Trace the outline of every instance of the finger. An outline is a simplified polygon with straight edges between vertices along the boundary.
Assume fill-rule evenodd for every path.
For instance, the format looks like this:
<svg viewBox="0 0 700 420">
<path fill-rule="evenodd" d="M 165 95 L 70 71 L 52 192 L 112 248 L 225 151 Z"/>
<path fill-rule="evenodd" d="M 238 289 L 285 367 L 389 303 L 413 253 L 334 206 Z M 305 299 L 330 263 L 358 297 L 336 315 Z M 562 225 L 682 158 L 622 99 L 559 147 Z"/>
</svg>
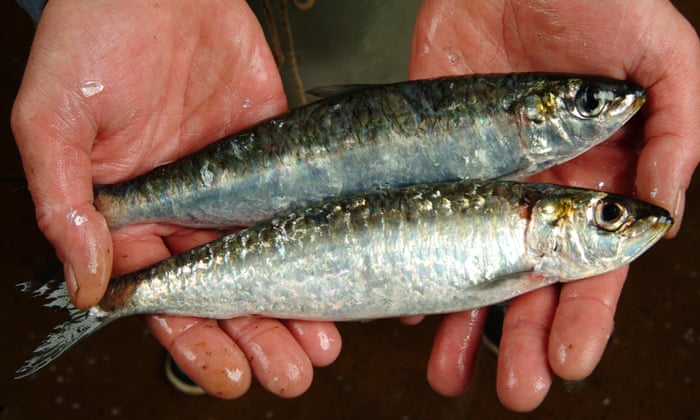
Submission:
<svg viewBox="0 0 700 420">
<path fill-rule="evenodd" d="M 654 125 L 655 120 L 650 118 L 647 125 L 648 141 L 640 155 L 637 170 L 636 187 L 638 196 L 643 199 L 659 205 L 670 212 L 674 220 L 674 225 L 668 232 L 667 237 L 674 237 L 680 228 L 685 206 L 685 194 L 696 166 L 700 157 L 700 143 L 692 136 L 688 136 L 678 132 L 670 132 L 660 133 Z M 700 109 L 700 101 L 696 105 L 696 109 Z M 667 113 L 668 109 L 660 112 Z"/>
<path fill-rule="evenodd" d="M 234 342 L 218 325 L 215 321 L 198 318 L 152 315 L 144 317 L 146 323 L 160 343 L 168 350 L 179 367 L 196 383 L 209 394 L 226 399 L 236 398 L 244 394 L 250 386 L 252 374 L 245 355 Z M 177 253 L 213 239 L 219 235 L 215 232 L 186 230 L 174 232 L 172 227 L 154 225 L 140 225 L 123 228 L 114 234 L 116 258 L 115 263 L 115 273 L 130 272 L 171 256 L 170 246 Z M 167 247 L 162 237 L 170 234 Z"/>
<path fill-rule="evenodd" d="M 309 388 L 313 377 L 313 370 L 311 362 L 302 348 L 287 329 L 279 321 L 266 318 L 237 318 L 218 322 L 221 327 L 240 347 L 247 357 L 253 372 L 264 388 L 276 395 L 288 398 L 299 396 Z"/>
<path fill-rule="evenodd" d="M 90 155 L 98 127 L 95 109 L 99 107 L 101 95 L 85 95 L 81 90 L 82 84 L 80 78 L 88 71 L 73 60 L 57 58 L 56 51 L 74 51 L 75 33 L 57 38 L 50 28 L 58 26 L 56 17 L 47 12 L 39 23 L 23 80 L 12 111 L 12 126 L 36 209 L 36 214 L 39 227 L 55 248 L 59 258 L 64 262 L 68 290 L 74 304 L 82 309 L 95 305 L 106 289 L 112 265 L 112 251 L 111 238 L 105 220 L 92 206 L 92 176 Z"/>
<path fill-rule="evenodd" d="M 640 197 L 664 207 L 672 213 L 676 223 L 666 236 L 672 237 L 677 233 L 684 210 L 685 192 L 700 158 L 700 142 L 697 137 L 700 130 L 700 121 L 697 117 L 697 111 L 700 107 L 700 74 L 697 70 L 700 65 L 700 42 L 696 31 L 684 17 L 669 3 L 647 2 L 654 8 L 653 21 L 638 23 L 645 26 L 642 37 L 637 37 L 640 45 L 632 50 L 639 51 L 627 65 L 630 76 L 648 89 L 645 129 L 646 143 L 640 155 L 637 170 L 637 192 Z"/>
<path fill-rule="evenodd" d="M 217 231 L 201 230 L 183 229 L 163 238 L 169 250 L 174 254 L 182 253 L 193 248 L 213 241 L 219 238 L 224 234 Z"/>
<path fill-rule="evenodd" d="M 146 322 L 156 338 L 171 354 L 176 363 L 188 377 L 209 394 L 224 399 L 230 399 L 240 397 L 249 389 L 251 382 L 251 371 L 246 357 L 225 332 L 221 330 L 215 320 L 207 320 L 198 318 L 152 315 L 145 317 Z"/>
<path fill-rule="evenodd" d="M 255 375 L 264 387 L 274 394 L 286 397 L 294 397 L 300 395 L 307 390 L 313 377 L 312 360 L 318 361 L 320 365 L 331 363 L 338 355 L 340 348 L 340 336 L 332 323 L 297 322 L 294 336 L 282 323 L 276 320 L 263 318 L 238 318 L 219 321 L 220 329 L 229 336 L 229 342 L 222 341 L 221 347 L 233 355 L 233 347 L 240 348 L 247 358 Z M 167 245 L 173 252 L 178 253 L 190 248 L 215 239 L 220 236 L 219 232 L 186 230 L 166 238 Z M 212 333 L 218 335 L 219 328 Z"/>
<path fill-rule="evenodd" d="M 473 373 L 474 362 L 478 351 L 487 312 L 484 308 L 449 314 L 443 318 L 437 331 L 429 360 L 427 374 L 428 382 L 435 391 L 446 396 L 458 396 L 467 390 Z"/>
<path fill-rule="evenodd" d="M 459 0 L 427 0 L 422 3 L 417 15 L 412 40 L 409 63 L 409 79 L 418 79 L 455 74 L 468 74 L 476 72 L 482 67 L 481 60 L 472 60 L 468 53 L 465 54 L 464 40 L 470 40 L 469 45 L 481 52 L 477 54 L 485 61 L 492 59 L 499 61 L 493 53 L 500 51 L 499 46 L 484 39 L 483 28 L 500 19 L 502 14 L 499 10 L 503 7 L 499 2 L 494 2 L 487 7 Z M 464 24 L 464 22 L 478 22 L 478 24 Z"/>
<path fill-rule="evenodd" d="M 420 315 L 416 315 L 412 316 L 408 316 L 400 317 L 400 321 L 406 325 L 416 325 L 421 322 L 424 318 L 424 316 Z"/>
<path fill-rule="evenodd" d="M 547 346 L 550 328 L 557 300 L 557 287 L 550 286 L 515 298 L 509 305 L 504 318 L 503 331 L 499 349 L 497 377 L 497 391 L 500 401 L 507 407 L 515 411 L 529 411 L 535 409 L 544 399 L 552 383 L 552 377 L 547 357 Z"/>
<path fill-rule="evenodd" d="M 164 242 L 163 236 L 172 234 L 175 228 L 158 225 L 149 224 L 145 225 L 137 225 L 129 226 L 114 232 L 112 236 L 113 240 L 114 253 L 113 276 L 117 276 L 126 273 L 135 271 L 159 261 L 164 260 L 171 256 L 171 252 Z"/>
<path fill-rule="evenodd" d="M 325 366 L 333 362 L 338 356 L 341 350 L 342 342 L 340 335 L 334 324 L 330 322 L 317 322 L 290 320 L 285 323 L 298 344 L 308 356 L 312 364 L 316 366 Z M 166 241 L 170 249 L 174 252 L 180 252 L 213 240 L 220 236 L 219 232 L 187 230 L 168 237 Z"/>
<path fill-rule="evenodd" d="M 581 380 L 590 375 L 599 362 L 606 347 L 613 330 L 615 310 L 627 272 L 627 266 L 614 271 L 592 278 L 564 284 L 560 293 L 559 304 L 554 317 L 548 347 L 550 366 L 557 375 L 566 380 Z"/>
<path fill-rule="evenodd" d="M 336 360 L 340 352 L 342 345 L 342 340 L 339 332 L 333 322 L 316 322 L 297 320 L 288 320 L 285 323 L 293 336 L 304 351 L 308 356 L 313 365 L 320 367 L 329 365 Z"/>
<path fill-rule="evenodd" d="M 84 309 L 96 304 L 104 292 L 111 272 L 112 254 L 111 237 L 104 218 L 92 207 L 92 178 L 89 154 L 95 134 L 94 128 L 89 124 L 76 93 L 64 88 L 61 83 L 50 87 L 48 91 L 37 91 L 36 84 L 43 87 L 45 81 L 36 80 L 36 75 L 28 71 L 13 109 L 12 126 L 22 156 L 24 168 L 35 205 L 38 226 L 55 248 L 58 256 L 64 263 L 68 289 L 72 300 L 78 308 Z M 64 106 L 56 107 L 53 101 L 60 101 Z"/>
</svg>

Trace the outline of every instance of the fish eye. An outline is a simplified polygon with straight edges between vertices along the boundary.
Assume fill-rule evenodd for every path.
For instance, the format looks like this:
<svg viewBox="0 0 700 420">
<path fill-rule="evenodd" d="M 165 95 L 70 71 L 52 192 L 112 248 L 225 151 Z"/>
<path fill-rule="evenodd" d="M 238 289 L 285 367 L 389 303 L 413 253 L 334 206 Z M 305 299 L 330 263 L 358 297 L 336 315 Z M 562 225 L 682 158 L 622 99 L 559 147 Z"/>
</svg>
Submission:
<svg viewBox="0 0 700 420">
<path fill-rule="evenodd" d="M 583 85 L 576 94 L 575 99 L 575 103 L 576 109 L 579 115 L 584 118 L 593 118 L 601 114 L 607 106 L 608 103 L 603 93 L 597 86 L 589 85 Z"/>
<path fill-rule="evenodd" d="M 595 207 L 594 218 L 596 225 L 600 228 L 607 231 L 613 232 L 618 230 L 625 225 L 626 225 L 629 219 L 629 212 L 626 206 L 617 200 L 610 198 L 606 198 L 598 202 Z"/>
</svg>

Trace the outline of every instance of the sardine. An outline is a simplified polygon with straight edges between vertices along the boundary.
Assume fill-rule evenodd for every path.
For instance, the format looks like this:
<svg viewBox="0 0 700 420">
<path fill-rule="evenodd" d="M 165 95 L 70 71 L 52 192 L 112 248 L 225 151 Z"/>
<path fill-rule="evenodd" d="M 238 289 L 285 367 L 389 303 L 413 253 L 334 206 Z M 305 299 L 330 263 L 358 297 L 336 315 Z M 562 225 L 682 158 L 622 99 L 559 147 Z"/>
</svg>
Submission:
<svg viewBox="0 0 700 420">
<path fill-rule="evenodd" d="M 543 184 L 463 181 L 367 192 L 328 200 L 303 210 L 297 210 L 224 237 L 135 272 L 112 279 L 100 304 L 82 312 L 71 305 L 63 282 L 53 282 L 34 291 L 49 298 L 48 306 L 68 308 L 71 319 L 56 328 L 17 373 L 22 378 L 40 369 L 84 337 L 116 319 L 136 314 L 159 313 L 223 319 L 258 315 L 279 318 L 341 321 L 451 312 L 494 304 L 558 281 L 564 282 L 596 275 L 630 263 L 663 236 L 673 223 L 668 212 L 649 203 L 609 193 Z"/>
<path fill-rule="evenodd" d="M 218 227 L 247 226 L 330 197 L 367 191 L 378 187 L 391 188 L 423 183 L 497 178 L 515 180 L 569 160 L 606 139 L 632 117 L 645 101 L 644 89 L 632 83 L 595 77 L 532 73 L 450 77 L 371 86 L 353 86 L 348 93 L 333 95 L 219 141 L 185 158 L 157 168 L 135 179 L 120 184 L 97 186 L 94 203 L 113 230 L 131 223 L 159 221 L 194 227 Z"/>
</svg>

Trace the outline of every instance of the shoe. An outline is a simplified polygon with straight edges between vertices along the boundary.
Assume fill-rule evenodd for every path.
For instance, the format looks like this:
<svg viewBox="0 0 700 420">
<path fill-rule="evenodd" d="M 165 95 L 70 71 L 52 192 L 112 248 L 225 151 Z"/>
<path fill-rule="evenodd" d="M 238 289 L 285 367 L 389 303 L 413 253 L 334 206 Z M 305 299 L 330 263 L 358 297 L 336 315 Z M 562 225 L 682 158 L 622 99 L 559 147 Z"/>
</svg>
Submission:
<svg viewBox="0 0 700 420">
<path fill-rule="evenodd" d="M 172 357 L 168 353 L 165 363 L 165 373 L 168 380 L 176 389 L 185 394 L 196 396 L 205 394 L 205 391 L 193 382 L 179 367 L 174 361 Z"/>
</svg>

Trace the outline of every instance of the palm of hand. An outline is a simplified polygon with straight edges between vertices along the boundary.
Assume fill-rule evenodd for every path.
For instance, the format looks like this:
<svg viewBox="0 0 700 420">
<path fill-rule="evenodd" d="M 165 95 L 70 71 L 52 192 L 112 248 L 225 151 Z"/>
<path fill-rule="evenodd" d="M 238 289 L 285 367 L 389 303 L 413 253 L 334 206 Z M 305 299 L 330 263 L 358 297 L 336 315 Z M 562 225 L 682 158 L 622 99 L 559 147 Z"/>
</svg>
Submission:
<svg viewBox="0 0 700 420">
<path fill-rule="evenodd" d="M 670 130 L 672 120 L 677 118 L 678 96 L 672 113 L 669 96 L 681 90 L 668 75 L 673 72 L 664 47 L 673 38 L 691 40 L 687 25 L 676 25 L 674 33 L 668 33 L 666 25 L 680 16 L 670 7 L 661 7 L 655 2 L 634 3 L 623 1 L 606 4 L 606 14 L 616 19 L 601 18 L 600 6 L 590 2 L 512 1 L 428 1 L 424 3 L 417 19 L 410 66 L 410 78 L 436 77 L 447 74 L 528 71 L 550 71 L 601 75 L 623 79 L 629 78 L 649 88 L 650 100 L 643 134 L 640 121 L 633 121 L 611 139 L 571 162 L 533 176 L 532 180 L 608 190 L 625 194 L 634 194 L 672 210 L 678 221 L 683 211 L 678 192 L 684 192 L 698 156 L 683 159 L 668 143 L 668 137 L 682 139 L 693 127 L 680 123 Z M 612 330 L 615 307 L 628 269 L 624 268 L 595 278 L 564 284 L 560 289 L 549 287 L 512 300 L 505 319 L 499 357 L 497 384 L 500 399 L 508 407 L 518 410 L 531 410 L 542 401 L 551 383 L 551 370 L 565 379 L 582 380 L 593 370 L 601 356 Z M 468 384 L 484 316 L 483 311 L 447 316 L 439 329 L 428 370 L 431 385 L 438 391 L 449 395 L 462 392 Z M 671 164 L 660 169 L 661 157 Z"/>
<path fill-rule="evenodd" d="M 76 302 L 83 307 L 94 305 L 103 293 L 112 263 L 110 238 L 113 244 L 115 275 L 137 269 L 217 237 L 218 233 L 183 229 L 156 223 L 124 228 L 109 236 L 102 219 L 91 206 L 92 183 L 112 183 L 122 181 L 202 147 L 206 143 L 283 111 L 287 106 L 276 66 L 257 21 L 243 0 L 230 2 L 146 4 L 49 4 L 42 18 L 27 74 L 27 92 L 20 92 L 13 122 L 35 200 L 39 223 L 63 260 L 72 262 L 71 269 L 78 281 Z M 185 372 L 211 394 L 228 399 L 245 393 L 251 381 L 251 369 L 265 387 L 275 393 L 294 397 L 310 386 L 313 365 L 329 364 L 339 353 L 340 338 L 332 323 L 287 322 L 265 319 L 209 320 L 149 315 L 147 324 Z M 80 228 L 55 222 L 56 213 L 78 212 L 85 222 Z M 58 108 L 57 115 L 48 115 L 42 124 L 24 124 L 37 111 Z M 97 272 L 87 272 L 74 262 L 86 254 L 99 264 Z M 84 27 L 82 31 L 59 31 L 64 37 L 54 37 L 56 25 Z M 102 91 L 82 92 L 81 87 L 103 85 Z M 91 237 L 85 235 L 87 225 L 101 233 Z M 38 85 L 47 88 L 41 95 L 29 89 Z M 66 104 L 62 107 L 46 106 L 43 100 Z M 53 80 L 46 80 L 45 68 L 51 68 Z M 55 205 L 67 202 L 70 207 L 58 210 Z M 47 127 L 57 129 L 48 137 L 44 135 Z"/>
<path fill-rule="evenodd" d="M 200 147 L 204 143 L 284 110 L 284 101 L 279 79 L 261 33 L 244 0 L 155 5 L 105 2 L 78 3 L 49 1 L 39 27 L 22 88 L 13 111 L 13 126 L 37 209 L 38 223 L 78 282 L 71 287 L 81 308 L 98 302 L 111 272 L 113 238 L 116 272 L 130 271 L 212 238 L 213 232 L 195 232 L 154 224 L 124 229 L 111 237 L 102 217 L 91 208 L 92 184 L 122 181 Z M 697 35 L 668 2 L 608 1 L 604 17 L 588 2 L 426 0 L 417 21 L 410 72 L 413 79 L 457 73 L 536 70 L 590 73 L 633 79 L 650 89 L 642 152 L 640 132 L 632 128 L 575 161 L 541 175 L 539 179 L 584 186 L 599 186 L 625 193 L 633 191 L 682 215 L 683 194 L 700 154 L 698 145 L 690 140 L 700 129 L 696 114 L 700 92 Z M 566 284 L 559 293 L 551 287 L 513 301 L 504 328 L 498 376 L 499 396 L 509 408 L 524 410 L 538 405 L 551 383 L 550 367 L 563 378 L 576 379 L 586 376 L 598 361 L 611 330 L 615 305 L 625 274 L 623 269 L 597 280 Z M 332 362 L 341 346 L 337 331 L 329 324 L 256 320 L 205 321 L 191 318 L 149 317 L 147 322 L 185 371 L 213 394 L 228 398 L 243 394 L 250 381 L 250 365 L 262 383 L 275 393 L 292 396 L 304 391 L 311 379 L 311 366 Z M 449 395 L 465 390 L 484 312 L 474 312 L 447 316 L 439 330 L 429 367 L 429 377 L 434 389 Z M 100 82 L 105 90 L 93 96 L 81 95 L 80 87 L 90 80 Z M 80 214 L 81 226 L 66 224 L 66 214 Z"/>
</svg>

